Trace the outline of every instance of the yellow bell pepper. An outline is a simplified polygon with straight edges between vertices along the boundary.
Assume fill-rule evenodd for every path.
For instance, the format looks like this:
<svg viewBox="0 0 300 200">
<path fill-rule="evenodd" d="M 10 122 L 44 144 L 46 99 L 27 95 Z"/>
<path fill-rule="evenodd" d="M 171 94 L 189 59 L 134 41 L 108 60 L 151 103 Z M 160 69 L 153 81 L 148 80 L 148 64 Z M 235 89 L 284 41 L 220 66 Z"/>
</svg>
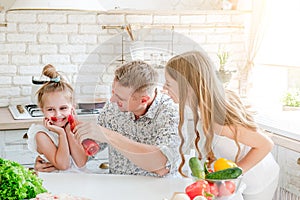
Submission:
<svg viewBox="0 0 300 200">
<path fill-rule="evenodd" d="M 214 171 L 216 171 L 223 170 L 228 168 L 237 167 L 236 163 L 230 160 L 228 160 L 224 158 L 221 158 L 217 159 L 214 163 Z"/>
</svg>

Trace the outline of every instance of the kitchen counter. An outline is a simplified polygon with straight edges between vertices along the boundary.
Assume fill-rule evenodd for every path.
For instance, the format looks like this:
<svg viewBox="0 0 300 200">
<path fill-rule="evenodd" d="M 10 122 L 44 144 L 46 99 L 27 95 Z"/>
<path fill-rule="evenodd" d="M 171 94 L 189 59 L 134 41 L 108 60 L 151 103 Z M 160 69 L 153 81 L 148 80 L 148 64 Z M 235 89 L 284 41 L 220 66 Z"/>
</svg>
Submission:
<svg viewBox="0 0 300 200">
<path fill-rule="evenodd" d="M 0 130 L 11 130 L 24 129 L 28 129 L 32 123 L 42 123 L 42 119 L 40 118 L 29 119 L 23 120 L 15 120 L 10 112 L 7 107 L 3 107 L 1 108 L 0 109 Z M 85 116 L 82 115 L 78 116 L 79 121 L 80 120 L 87 121 L 95 120 L 97 119 L 97 115 L 87 115 Z"/>
<path fill-rule="evenodd" d="M 174 192 L 183 192 L 186 186 L 192 183 L 192 179 L 186 178 L 159 178 L 142 176 L 124 175 L 100 174 L 64 173 L 39 173 L 39 177 L 43 178 L 43 186 L 50 192 L 57 195 L 64 194 L 68 194 L 88 198 L 92 200 L 97 200 L 101 199 L 106 200 L 112 199 L 117 200 L 159 200 L 170 199 Z"/>
<path fill-rule="evenodd" d="M 255 116 L 256 121 L 262 129 L 266 132 L 267 132 L 274 142 L 274 143 L 278 145 L 289 149 L 298 152 L 300 152 L 300 126 L 299 122 L 300 112 L 296 112 L 292 111 L 293 112 L 273 112 L 271 116 L 271 114 L 263 113 L 261 113 Z"/>
</svg>

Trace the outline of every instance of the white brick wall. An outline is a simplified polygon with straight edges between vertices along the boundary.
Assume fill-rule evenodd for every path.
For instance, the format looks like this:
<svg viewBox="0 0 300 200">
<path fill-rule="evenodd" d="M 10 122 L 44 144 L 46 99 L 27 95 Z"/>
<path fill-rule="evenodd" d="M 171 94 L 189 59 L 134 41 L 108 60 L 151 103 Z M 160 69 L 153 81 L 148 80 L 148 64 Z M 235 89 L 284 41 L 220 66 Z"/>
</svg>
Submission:
<svg viewBox="0 0 300 200">
<path fill-rule="evenodd" d="M 52 54 L 50 55 L 42 55 L 42 63 L 52 63 L 52 62 L 60 64 L 70 63 L 70 55 L 53 54 Z"/>
<path fill-rule="evenodd" d="M 5 42 L 5 34 L 4 33 L 0 33 L 0 42 Z"/>
<path fill-rule="evenodd" d="M 31 81 L 32 76 L 39 76 L 44 65 L 51 63 L 66 75 L 76 89 L 79 97 L 108 97 L 115 67 L 122 63 L 116 60 L 121 58 L 122 46 L 122 39 L 120 34 L 124 33 L 124 58 L 131 59 L 129 46 L 133 44 L 124 30 L 120 29 L 102 29 L 102 25 L 111 25 L 122 26 L 130 23 L 133 29 L 134 34 L 143 33 L 135 37 L 141 40 L 145 39 L 145 45 L 152 44 L 157 48 L 171 50 L 171 34 L 160 34 L 166 32 L 170 32 L 173 25 L 176 33 L 181 34 L 198 44 L 209 53 L 216 62 L 216 54 L 220 46 L 225 46 L 229 50 L 236 67 L 244 60 L 245 50 L 244 44 L 245 30 L 244 26 L 247 12 L 229 11 L 197 11 L 193 13 L 183 12 L 137 12 L 131 11 L 123 12 L 112 12 L 101 14 L 51 11 L 47 12 L 35 11 L 24 11 L 16 12 L 1 13 L 0 21 L 7 21 L 7 27 L 0 27 L 0 106 L 6 106 L 12 104 L 27 103 L 31 102 L 31 97 L 34 90 Z M 175 38 L 173 42 L 177 49 L 188 50 L 194 45 L 184 42 L 179 38 Z M 142 29 L 143 26 L 156 27 L 161 30 Z M 151 59 L 150 55 L 144 56 Z"/>
<path fill-rule="evenodd" d="M 63 44 L 59 46 L 59 53 L 66 54 L 76 54 L 85 53 L 86 51 L 86 45 L 82 44 L 84 45 L 78 45 L 74 44 L 76 45 L 70 44 Z"/>
<path fill-rule="evenodd" d="M 12 82 L 14 85 L 21 85 L 19 86 L 25 85 L 29 82 L 31 81 L 32 77 L 33 76 L 26 76 L 22 75 L 24 76 L 14 76 Z"/>
<path fill-rule="evenodd" d="M 79 33 L 86 34 L 92 34 L 99 33 L 101 32 L 101 28 L 97 23 L 96 25 L 94 24 L 91 25 L 87 24 L 83 24 L 81 25 L 80 26 Z"/>
<path fill-rule="evenodd" d="M 125 20 L 125 18 L 123 14 L 117 14 L 119 15 L 111 14 L 102 14 L 98 16 L 98 22 L 101 26 L 102 24 L 109 25 L 107 24 L 114 25 L 123 25 Z"/>
<path fill-rule="evenodd" d="M 0 22 L 3 23 L 5 22 L 5 16 L 4 12 L 0 12 Z"/>
<path fill-rule="evenodd" d="M 12 77 L 6 76 L 0 76 L 0 85 L 10 85 L 12 82 Z"/>
<path fill-rule="evenodd" d="M 9 75 L 15 75 L 17 71 L 17 67 L 12 65 L 1 65 L 0 68 L 0 73 L 1 77 L 3 75 L 11 74 Z"/>
<path fill-rule="evenodd" d="M 153 19 L 153 23 L 156 24 L 179 24 L 179 19 L 180 19 L 179 15 L 156 15 L 158 16 L 154 16 Z"/>
<path fill-rule="evenodd" d="M 67 22 L 67 15 L 65 13 L 59 12 L 49 12 L 52 14 L 38 14 L 37 19 L 37 20 L 39 23 L 56 24 L 66 24 Z"/>
<path fill-rule="evenodd" d="M 31 54 L 37 54 L 41 55 L 48 54 L 52 54 L 57 53 L 58 46 L 54 44 L 28 44 L 28 53 Z M 23 51 L 24 53 L 24 50 Z"/>
<path fill-rule="evenodd" d="M 38 55 L 12 55 L 12 64 L 21 65 L 29 65 L 38 64 L 40 61 L 40 56 Z"/>
<path fill-rule="evenodd" d="M 18 13 L 14 12 L 12 13 L 8 13 L 6 18 L 8 23 L 12 22 L 19 23 L 28 23 L 28 22 L 32 23 L 37 22 L 37 20 L 36 13 L 30 12 L 22 13 Z"/>
<path fill-rule="evenodd" d="M 33 43 L 37 41 L 37 37 L 35 33 L 31 34 L 27 33 L 7 33 L 7 42 L 14 43 L 19 43 L 17 42 L 24 43 L 31 43 L 29 42 Z"/>
<path fill-rule="evenodd" d="M 202 24 L 206 23 L 206 20 L 207 16 L 205 15 L 188 15 L 186 16 L 181 16 L 180 20 L 181 24 Z"/>
<path fill-rule="evenodd" d="M 97 36 L 95 35 L 85 34 L 83 35 L 71 35 L 69 38 L 69 40 L 71 44 L 95 44 L 97 41 Z"/>
<path fill-rule="evenodd" d="M 18 67 L 18 74 L 29 76 L 27 75 L 38 75 L 42 72 L 39 71 L 41 70 L 40 66 L 37 65 L 23 66 L 22 65 Z"/>
<path fill-rule="evenodd" d="M 81 15 L 79 16 L 75 14 L 72 14 L 68 16 L 68 21 L 69 23 L 80 24 L 95 24 L 96 22 L 97 17 L 98 16 L 89 14 Z"/>
<path fill-rule="evenodd" d="M 19 32 L 39 33 L 46 32 L 47 32 L 48 28 L 48 25 L 46 24 L 27 24 L 23 23 L 25 24 L 19 24 Z"/>
<path fill-rule="evenodd" d="M 8 55 L 0 55 L 0 64 L 8 64 Z"/>
<path fill-rule="evenodd" d="M 151 24 L 153 21 L 153 15 L 127 15 L 126 18 L 127 23 L 131 23 L 135 24 L 133 23 L 144 24 Z"/>
<path fill-rule="evenodd" d="M 58 33 L 67 34 L 78 33 L 78 25 L 74 24 L 54 24 L 50 25 L 50 33 Z"/>
<path fill-rule="evenodd" d="M 0 43 L 0 48 L 1 46 L 0 51 L 1 55 L 12 55 L 16 54 L 25 52 L 26 46 L 27 45 L 23 44 L 15 43 L 11 44 L 6 41 L 8 43 L 4 44 L 6 43 Z"/>
<path fill-rule="evenodd" d="M 64 44 L 68 43 L 68 35 L 66 34 L 40 34 L 38 38 L 38 43 L 43 44 Z"/>
</svg>

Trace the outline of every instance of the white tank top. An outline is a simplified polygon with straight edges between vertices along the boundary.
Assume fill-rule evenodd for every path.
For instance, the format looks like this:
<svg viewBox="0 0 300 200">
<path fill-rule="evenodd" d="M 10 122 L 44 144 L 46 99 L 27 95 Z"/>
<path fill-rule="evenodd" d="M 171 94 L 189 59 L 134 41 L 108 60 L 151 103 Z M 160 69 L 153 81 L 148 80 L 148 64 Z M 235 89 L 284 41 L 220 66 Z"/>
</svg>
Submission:
<svg viewBox="0 0 300 200">
<path fill-rule="evenodd" d="M 37 146 L 35 137 L 38 132 L 43 132 L 48 135 L 56 146 L 58 146 L 58 142 L 59 142 L 57 134 L 49 130 L 43 126 L 38 124 L 32 124 L 29 129 L 27 133 L 28 137 L 27 143 L 28 147 L 29 150 L 33 152 L 33 153 L 37 155 L 35 156 L 40 155 L 44 160 L 48 161 L 46 157 L 43 155 L 38 153 L 37 150 Z M 73 160 L 71 156 L 70 157 L 71 166 L 69 169 L 65 170 L 58 170 L 54 172 L 86 172 L 86 168 L 85 166 L 81 168 L 77 167 L 74 160 Z"/>
<path fill-rule="evenodd" d="M 243 176 L 243 181 L 247 186 L 244 192 L 246 194 L 255 194 L 260 192 L 277 178 L 279 174 L 279 166 L 276 162 L 272 154 L 268 153 L 266 157 L 262 159 L 259 163 L 246 172 Z M 213 150 L 217 158 L 221 157 L 235 161 L 235 155 L 236 157 L 237 147 L 235 141 L 230 139 L 226 137 L 215 134 L 214 137 L 214 142 Z M 238 159 L 240 160 L 242 158 L 247 154 L 250 149 L 250 147 L 240 143 L 241 151 L 240 155 Z"/>
<path fill-rule="evenodd" d="M 246 194 L 255 194 L 261 192 L 279 176 L 279 171 L 280 169 L 272 154 L 268 153 L 266 157 L 262 159 L 259 163 L 246 172 L 243 176 L 243 181 L 247 186 L 243 193 Z M 216 158 L 225 158 L 234 161 L 238 149 L 236 145 L 234 140 L 228 138 L 214 133 L 214 138 L 212 144 L 212 148 Z M 198 124 L 198 130 L 200 130 L 201 139 L 199 143 L 199 147 L 203 155 L 201 156 L 206 157 L 204 149 L 205 139 L 203 132 Z M 249 151 L 252 148 L 240 143 L 241 151 L 238 160 L 244 157 Z"/>
</svg>

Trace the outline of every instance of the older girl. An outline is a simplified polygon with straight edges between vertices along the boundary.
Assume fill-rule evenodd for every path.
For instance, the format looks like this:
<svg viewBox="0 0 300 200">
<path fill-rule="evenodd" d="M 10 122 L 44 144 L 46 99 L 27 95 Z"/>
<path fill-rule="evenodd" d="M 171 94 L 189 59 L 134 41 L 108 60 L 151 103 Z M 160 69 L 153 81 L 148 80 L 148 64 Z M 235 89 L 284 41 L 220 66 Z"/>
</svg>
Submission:
<svg viewBox="0 0 300 200">
<path fill-rule="evenodd" d="M 182 147 L 185 139 L 182 133 L 182 127 L 184 120 L 185 105 L 189 106 L 193 114 L 195 138 L 194 143 L 200 159 L 204 156 L 211 162 L 220 157 L 235 161 L 239 167 L 243 168 L 243 180 L 247 186 L 243 193 L 244 200 L 271 200 L 276 189 L 278 181 L 279 167 L 270 152 L 273 146 L 272 140 L 265 135 L 257 126 L 251 113 L 242 103 L 238 96 L 228 90 L 224 89 L 216 74 L 216 71 L 209 57 L 203 52 L 195 51 L 191 51 L 176 56 L 170 59 L 166 66 L 165 76 L 166 82 L 164 86 L 175 103 L 179 103 L 180 118 L 179 127 L 179 132 L 182 144 L 180 148 L 182 162 L 179 168 L 179 172 L 184 176 L 181 169 L 185 162 L 182 151 Z"/>
</svg>

